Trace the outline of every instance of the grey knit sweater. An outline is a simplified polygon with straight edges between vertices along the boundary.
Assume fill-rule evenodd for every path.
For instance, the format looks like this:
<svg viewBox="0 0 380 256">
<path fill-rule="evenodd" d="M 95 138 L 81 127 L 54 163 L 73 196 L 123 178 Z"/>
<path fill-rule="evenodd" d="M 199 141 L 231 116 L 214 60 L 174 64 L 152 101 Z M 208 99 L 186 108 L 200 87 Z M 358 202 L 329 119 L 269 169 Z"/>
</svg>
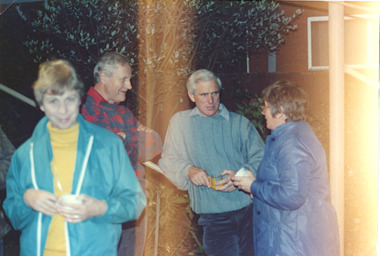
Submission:
<svg viewBox="0 0 380 256">
<path fill-rule="evenodd" d="M 176 113 L 171 120 L 166 135 L 162 157 L 159 162 L 160 166 L 167 178 L 181 190 L 188 190 L 192 208 L 197 214 L 208 213 L 219 213 L 237 210 L 249 205 L 252 201 L 249 195 L 239 190 L 228 192 L 215 191 L 205 186 L 196 186 L 192 184 L 186 172 L 190 166 L 194 166 L 204 169 L 209 176 L 219 174 L 226 170 L 238 170 L 242 167 L 246 167 L 255 173 L 263 156 L 264 150 L 264 143 L 256 130 L 249 120 L 242 116 L 227 110 L 224 105 L 220 104 L 219 111 L 217 115 L 210 117 L 205 117 L 200 114 L 197 108 Z"/>
</svg>

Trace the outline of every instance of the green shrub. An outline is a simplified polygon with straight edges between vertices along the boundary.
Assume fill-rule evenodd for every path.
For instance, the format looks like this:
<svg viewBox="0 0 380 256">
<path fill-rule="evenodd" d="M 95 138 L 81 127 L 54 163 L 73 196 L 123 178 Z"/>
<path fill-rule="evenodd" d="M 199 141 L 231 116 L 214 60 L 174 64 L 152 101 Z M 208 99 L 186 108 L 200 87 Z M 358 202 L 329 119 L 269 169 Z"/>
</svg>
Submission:
<svg viewBox="0 0 380 256">
<path fill-rule="evenodd" d="M 262 113 L 261 106 L 265 104 L 262 99 L 252 92 L 247 89 L 237 89 L 237 95 L 241 95 L 239 102 L 235 104 L 236 108 L 235 112 L 244 116 L 250 120 L 257 130 L 264 141 L 269 133 L 269 131 L 266 127 L 266 121 Z"/>
</svg>

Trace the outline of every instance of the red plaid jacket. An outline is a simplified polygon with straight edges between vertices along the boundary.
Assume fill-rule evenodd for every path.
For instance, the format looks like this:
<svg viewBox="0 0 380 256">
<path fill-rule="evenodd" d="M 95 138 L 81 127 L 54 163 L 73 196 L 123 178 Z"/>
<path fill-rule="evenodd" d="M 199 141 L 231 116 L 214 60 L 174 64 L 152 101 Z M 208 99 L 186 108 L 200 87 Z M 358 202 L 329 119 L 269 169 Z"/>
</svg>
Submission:
<svg viewBox="0 0 380 256">
<path fill-rule="evenodd" d="M 145 174 L 145 170 L 142 163 L 151 159 L 161 153 L 162 149 L 162 142 L 160 136 L 155 131 L 149 132 L 142 132 L 137 130 L 139 122 L 130 110 L 126 106 L 119 104 L 109 104 L 92 86 L 87 94 L 87 96 L 81 109 L 81 113 L 87 121 L 94 123 L 115 133 L 125 132 L 125 137 L 119 136 L 123 141 L 124 145 L 137 176 L 144 187 L 145 187 L 145 179 L 143 183 L 142 181 Z"/>
</svg>

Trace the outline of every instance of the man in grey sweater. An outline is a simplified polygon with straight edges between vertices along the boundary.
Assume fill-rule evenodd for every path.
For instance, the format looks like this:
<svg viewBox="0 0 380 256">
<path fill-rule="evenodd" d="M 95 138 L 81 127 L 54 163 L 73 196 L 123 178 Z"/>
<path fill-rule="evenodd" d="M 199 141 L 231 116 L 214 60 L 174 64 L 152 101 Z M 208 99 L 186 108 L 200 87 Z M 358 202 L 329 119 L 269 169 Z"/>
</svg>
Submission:
<svg viewBox="0 0 380 256">
<path fill-rule="evenodd" d="M 220 96 L 221 83 L 220 79 L 208 70 L 201 69 L 194 72 L 187 81 L 188 96 L 196 105 L 194 109 L 178 112 L 172 117 L 167 132 L 162 155 L 159 164 L 165 175 L 181 190 L 187 190 L 189 194 L 191 207 L 200 216 L 198 224 L 203 226 L 203 243 L 204 249 L 208 255 L 253 255 L 252 202 L 250 195 L 240 190 L 234 186 L 230 179 L 241 167 L 256 172 L 264 153 L 264 143 L 255 128 L 248 119 L 235 113 L 228 111 L 224 105 L 220 103 Z M 222 176 L 221 180 L 214 184 L 211 177 Z"/>
</svg>

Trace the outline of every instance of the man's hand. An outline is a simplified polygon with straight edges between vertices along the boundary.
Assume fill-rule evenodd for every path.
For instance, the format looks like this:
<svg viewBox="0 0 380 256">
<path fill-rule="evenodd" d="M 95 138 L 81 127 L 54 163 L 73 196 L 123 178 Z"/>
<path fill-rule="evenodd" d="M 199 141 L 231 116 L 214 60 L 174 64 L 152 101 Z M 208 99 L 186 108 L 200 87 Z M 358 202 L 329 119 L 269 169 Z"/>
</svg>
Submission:
<svg viewBox="0 0 380 256">
<path fill-rule="evenodd" d="M 58 202 L 58 197 L 57 197 L 53 194 L 47 191 L 43 190 L 28 189 L 24 194 L 24 202 L 34 210 L 38 212 L 40 212 L 46 215 L 50 215 L 51 216 L 58 213 L 58 207 L 55 202 Z"/>
<path fill-rule="evenodd" d="M 120 132 L 115 133 L 124 140 L 126 137 L 126 133 L 122 131 Z"/>
<path fill-rule="evenodd" d="M 207 174 L 203 169 L 193 166 L 192 166 L 188 168 L 187 173 L 188 176 L 193 184 L 197 186 L 206 186 L 210 188 L 210 183 L 209 178 Z"/>
<path fill-rule="evenodd" d="M 221 174 L 222 176 L 227 175 L 228 175 L 221 180 L 216 183 L 216 186 L 224 184 L 220 187 L 216 187 L 216 189 L 214 190 L 226 192 L 231 192 L 235 190 L 236 190 L 236 188 L 231 180 L 231 176 L 232 178 L 236 173 L 236 171 L 230 170 L 224 170 Z"/>
<path fill-rule="evenodd" d="M 137 131 L 139 132 L 143 132 L 150 133 L 154 130 L 151 129 L 146 127 L 140 123 L 139 123 L 137 127 Z"/>
<path fill-rule="evenodd" d="M 256 179 L 253 174 L 252 172 L 247 170 L 248 176 L 235 176 L 231 177 L 231 179 L 234 185 L 235 186 L 244 191 L 248 193 L 251 193 L 250 189 L 252 184 Z"/>
<path fill-rule="evenodd" d="M 66 202 L 59 202 L 59 205 L 61 205 L 58 210 L 59 214 L 63 216 L 67 222 L 74 223 L 78 223 L 94 217 L 101 216 L 107 211 L 108 207 L 107 203 L 105 201 L 101 201 L 89 196 L 83 194 L 75 198 L 83 202 L 83 204 L 70 203 Z"/>
</svg>

